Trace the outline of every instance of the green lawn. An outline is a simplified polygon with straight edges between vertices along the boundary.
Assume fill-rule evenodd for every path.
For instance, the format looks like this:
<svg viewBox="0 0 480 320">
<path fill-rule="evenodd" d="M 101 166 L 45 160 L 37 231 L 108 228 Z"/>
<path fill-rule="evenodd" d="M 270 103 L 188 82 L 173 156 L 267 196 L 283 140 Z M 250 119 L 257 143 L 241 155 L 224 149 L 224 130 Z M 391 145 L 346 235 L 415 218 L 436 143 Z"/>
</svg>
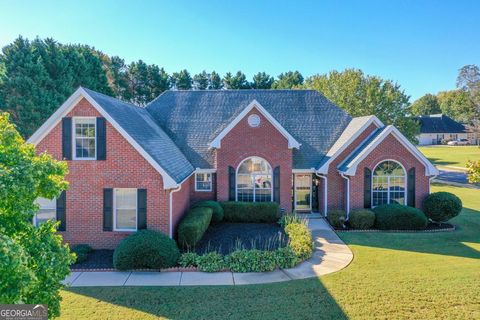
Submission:
<svg viewBox="0 0 480 320">
<path fill-rule="evenodd" d="M 480 319 L 480 190 L 445 186 L 433 186 L 434 191 L 450 191 L 461 197 L 465 207 L 460 216 L 452 221 L 459 227 L 456 232 L 420 234 L 402 233 L 340 233 L 341 238 L 348 244 L 354 253 L 354 259 L 350 266 L 343 270 L 320 278 L 266 285 L 228 287 L 138 288 L 73 288 L 63 291 L 62 315 L 63 319 L 151 319 L 155 318 L 188 319 L 350 319 Z"/>
<path fill-rule="evenodd" d="M 452 166 L 457 167 L 466 168 L 466 164 L 467 160 L 480 160 L 480 148 L 477 146 L 433 146 L 429 147 L 419 147 L 419 150 L 431 161 L 436 165 L 441 166 Z"/>
</svg>

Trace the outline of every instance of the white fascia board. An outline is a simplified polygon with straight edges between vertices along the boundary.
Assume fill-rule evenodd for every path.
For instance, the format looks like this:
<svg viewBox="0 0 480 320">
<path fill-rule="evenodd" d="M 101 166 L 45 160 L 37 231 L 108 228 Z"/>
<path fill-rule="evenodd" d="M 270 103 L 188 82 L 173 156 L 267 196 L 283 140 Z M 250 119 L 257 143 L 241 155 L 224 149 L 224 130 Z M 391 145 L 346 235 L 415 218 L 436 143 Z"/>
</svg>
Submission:
<svg viewBox="0 0 480 320">
<path fill-rule="evenodd" d="M 349 138 L 336 152 L 331 155 L 327 152 L 327 156 L 329 156 L 329 158 L 317 171 L 317 173 L 322 174 L 328 174 L 329 167 L 330 163 L 338 157 L 349 145 L 359 137 L 362 132 L 366 129 L 373 123 L 379 128 L 384 126 L 383 122 L 374 115 L 370 115 L 369 118 L 356 133 Z M 348 124 L 347 126 L 345 129 L 348 129 Z"/>
<path fill-rule="evenodd" d="M 163 179 L 164 189 L 169 189 L 178 187 L 179 185 L 134 139 L 96 102 L 81 86 L 66 101 L 26 142 L 36 145 L 60 122 L 63 117 L 67 115 L 80 100 L 84 97 L 121 135 L 147 160 L 147 162 L 159 172 Z"/>
<path fill-rule="evenodd" d="M 315 173 L 315 168 L 311 168 L 309 169 L 292 169 L 292 173 L 296 174 L 309 173 Z"/>
<path fill-rule="evenodd" d="M 425 165 L 425 176 L 431 176 L 438 175 L 439 171 L 432 164 L 401 132 L 398 129 L 391 125 L 389 125 L 386 130 L 385 130 L 378 136 L 355 157 L 352 161 L 352 166 L 348 170 L 343 173 L 347 175 L 352 176 L 356 174 L 357 167 L 365 157 L 378 146 L 389 134 L 393 134 L 394 137 L 413 155 L 421 162 Z"/>
<path fill-rule="evenodd" d="M 194 173 L 214 173 L 218 170 L 216 169 L 203 169 L 196 167 L 198 168 L 196 168 Z"/>
<path fill-rule="evenodd" d="M 288 148 L 290 149 L 294 148 L 299 149 L 301 145 L 296 139 L 291 136 L 288 132 L 263 106 L 254 99 L 234 120 L 229 123 L 227 127 L 220 132 L 220 134 L 208 145 L 212 148 L 221 148 L 221 140 L 242 120 L 253 108 L 257 108 L 262 115 L 288 140 Z"/>
</svg>

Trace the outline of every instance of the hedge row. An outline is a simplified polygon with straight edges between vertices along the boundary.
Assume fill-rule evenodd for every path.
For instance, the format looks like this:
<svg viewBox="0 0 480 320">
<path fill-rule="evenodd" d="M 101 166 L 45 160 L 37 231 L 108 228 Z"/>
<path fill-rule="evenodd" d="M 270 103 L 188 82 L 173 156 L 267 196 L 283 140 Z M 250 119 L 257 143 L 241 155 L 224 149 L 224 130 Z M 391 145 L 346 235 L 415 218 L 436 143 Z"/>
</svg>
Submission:
<svg viewBox="0 0 480 320">
<path fill-rule="evenodd" d="M 423 203 L 423 212 L 418 209 L 404 205 L 396 204 L 382 205 L 374 208 L 373 210 L 363 209 L 352 210 L 347 221 L 346 212 L 342 210 L 332 210 L 328 212 L 328 220 L 332 226 L 339 229 L 348 226 L 354 229 L 369 229 L 373 227 L 383 230 L 420 230 L 426 228 L 429 219 L 434 222 L 446 222 L 459 214 L 462 209 L 462 203 L 460 199 L 453 194 L 446 192 L 439 192 L 430 194 L 426 197 Z"/>
<path fill-rule="evenodd" d="M 280 214 L 279 205 L 274 202 L 240 202 L 228 201 L 226 202 L 221 202 L 221 206 L 223 207 L 224 211 L 224 220 L 230 222 L 240 222 L 263 223 L 273 223 L 278 221 Z"/>
<path fill-rule="evenodd" d="M 223 271 L 227 269 L 233 272 L 266 272 L 275 270 L 277 268 L 291 268 L 298 264 L 300 260 L 289 246 L 272 251 L 264 251 L 255 249 L 251 250 L 237 250 L 226 256 L 213 252 L 201 255 L 191 252 L 183 253 L 179 260 L 179 265 L 183 267 L 197 267 L 200 271 L 207 272 L 216 272 Z"/>
<path fill-rule="evenodd" d="M 208 228 L 212 219 L 213 211 L 210 207 L 194 207 L 188 211 L 182 219 L 178 226 L 178 242 L 181 247 L 186 248 L 190 248 L 194 247 L 203 236 L 205 232 Z"/>
</svg>

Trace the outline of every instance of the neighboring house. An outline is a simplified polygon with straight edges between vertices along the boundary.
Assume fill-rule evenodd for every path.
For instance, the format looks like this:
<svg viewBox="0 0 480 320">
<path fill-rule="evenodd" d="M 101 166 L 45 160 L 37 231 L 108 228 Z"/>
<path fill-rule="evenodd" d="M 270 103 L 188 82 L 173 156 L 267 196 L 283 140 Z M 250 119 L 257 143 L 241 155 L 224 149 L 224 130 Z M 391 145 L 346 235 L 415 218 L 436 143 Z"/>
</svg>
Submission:
<svg viewBox="0 0 480 320">
<path fill-rule="evenodd" d="M 470 143 L 474 143 L 474 137 L 470 135 L 464 125 L 443 114 L 435 114 L 433 115 L 427 115 L 416 117 L 416 118 L 420 123 L 420 133 L 417 137 L 420 145 L 433 145 L 442 144 L 452 140 L 463 139 L 469 139 Z"/>
<path fill-rule="evenodd" d="M 38 221 L 53 218 L 61 221 L 60 230 L 65 240 L 73 244 L 86 242 L 96 248 L 114 248 L 122 238 L 134 231 L 144 228 L 156 229 L 174 238 L 176 225 L 190 205 L 201 200 L 211 199 L 221 201 L 276 201 L 285 212 L 319 212 L 326 216 L 330 209 L 368 208 L 382 204 L 396 202 L 420 208 L 423 199 L 429 192 L 430 178 L 439 172 L 394 126 L 386 126 L 375 116 L 353 118 L 316 91 L 310 90 L 264 90 L 166 91 L 144 108 L 129 104 L 87 89 L 80 88 L 27 140 L 35 144 L 38 152 L 47 152 L 68 162 L 70 188 L 54 201 L 42 200 Z"/>
</svg>

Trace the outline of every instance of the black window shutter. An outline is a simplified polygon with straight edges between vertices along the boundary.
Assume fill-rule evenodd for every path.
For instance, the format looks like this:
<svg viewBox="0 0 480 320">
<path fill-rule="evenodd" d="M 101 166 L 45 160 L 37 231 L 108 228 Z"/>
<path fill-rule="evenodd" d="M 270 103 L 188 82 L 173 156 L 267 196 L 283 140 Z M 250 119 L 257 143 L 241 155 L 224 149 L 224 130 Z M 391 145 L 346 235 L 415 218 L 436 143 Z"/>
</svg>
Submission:
<svg viewBox="0 0 480 320">
<path fill-rule="evenodd" d="M 407 190 L 407 196 L 408 206 L 415 207 L 415 166 L 408 171 Z"/>
<path fill-rule="evenodd" d="M 214 194 L 214 200 L 216 200 L 217 188 L 217 175 L 216 173 L 212 173 L 211 175 L 212 191 Z"/>
<path fill-rule="evenodd" d="M 280 166 L 278 166 L 274 168 L 273 173 L 273 193 L 274 201 L 280 204 Z"/>
<path fill-rule="evenodd" d="M 105 118 L 99 117 L 97 117 L 96 122 L 96 127 L 97 151 L 97 160 L 106 160 L 106 123 Z"/>
<path fill-rule="evenodd" d="M 103 216 L 103 231 L 112 231 L 113 221 L 113 189 L 111 188 L 105 188 L 104 191 L 104 195 Z"/>
<path fill-rule="evenodd" d="M 66 229 L 66 191 L 63 191 L 57 199 L 56 202 L 56 220 L 61 222 L 58 228 L 58 231 L 65 231 Z"/>
<path fill-rule="evenodd" d="M 62 155 L 63 159 L 70 160 L 72 159 L 72 118 L 66 117 L 65 116 L 62 120 Z"/>
<path fill-rule="evenodd" d="M 229 165 L 228 171 L 229 169 L 229 201 L 235 201 L 236 197 L 235 191 L 236 189 L 236 176 L 235 178 L 236 173 L 234 168 L 230 166 Z"/>
<path fill-rule="evenodd" d="M 364 208 L 371 208 L 372 204 L 371 201 L 371 189 L 372 177 L 372 173 L 370 169 L 366 167 L 364 169 Z"/>
<path fill-rule="evenodd" d="M 137 216 L 138 225 L 138 229 L 146 229 L 147 227 L 147 189 L 138 189 L 137 192 L 137 210 L 138 218 Z"/>
</svg>

